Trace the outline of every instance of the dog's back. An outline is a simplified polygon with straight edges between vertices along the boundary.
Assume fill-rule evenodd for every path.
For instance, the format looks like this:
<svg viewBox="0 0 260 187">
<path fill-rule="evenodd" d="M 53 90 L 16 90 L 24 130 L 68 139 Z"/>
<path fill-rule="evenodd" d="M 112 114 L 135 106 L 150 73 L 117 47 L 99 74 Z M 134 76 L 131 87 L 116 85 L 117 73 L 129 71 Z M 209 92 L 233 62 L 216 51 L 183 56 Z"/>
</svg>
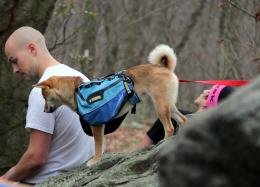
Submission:
<svg viewBox="0 0 260 187">
<path fill-rule="evenodd" d="M 135 89 L 136 93 L 140 95 L 146 93 L 152 96 L 152 98 L 157 97 L 161 97 L 168 102 L 172 102 L 175 104 L 177 99 L 178 91 L 178 79 L 174 72 L 177 62 L 177 58 L 174 52 L 171 48 L 166 45 L 159 45 L 150 53 L 148 59 L 151 64 L 144 64 L 135 66 L 127 69 L 126 73 L 134 80 L 135 84 Z"/>
</svg>

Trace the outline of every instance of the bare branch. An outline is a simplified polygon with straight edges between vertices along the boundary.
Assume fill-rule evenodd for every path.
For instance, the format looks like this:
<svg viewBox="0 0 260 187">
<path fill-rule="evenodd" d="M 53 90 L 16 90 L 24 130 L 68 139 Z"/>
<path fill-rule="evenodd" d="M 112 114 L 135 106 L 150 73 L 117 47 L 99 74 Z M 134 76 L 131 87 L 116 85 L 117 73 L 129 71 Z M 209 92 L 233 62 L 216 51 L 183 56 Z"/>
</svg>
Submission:
<svg viewBox="0 0 260 187">
<path fill-rule="evenodd" d="M 231 5 L 239 10 L 244 13 L 251 17 L 253 17 L 255 20 L 255 15 L 252 14 L 247 10 L 243 8 L 239 5 L 233 1 L 231 0 L 226 1 Z"/>
<path fill-rule="evenodd" d="M 172 2 L 163 6 L 153 10 L 147 13 L 141 17 L 140 17 L 134 21 L 128 24 L 127 26 L 132 26 L 130 25 L 135 24 L 141 21 L 147 17 L 148 17 L 154 14 L 155 12 L 162 11 L 162 10 L 170 7 L 176 5 L 176 4 L 175 0 L 174 2 Z"/>
</svg>

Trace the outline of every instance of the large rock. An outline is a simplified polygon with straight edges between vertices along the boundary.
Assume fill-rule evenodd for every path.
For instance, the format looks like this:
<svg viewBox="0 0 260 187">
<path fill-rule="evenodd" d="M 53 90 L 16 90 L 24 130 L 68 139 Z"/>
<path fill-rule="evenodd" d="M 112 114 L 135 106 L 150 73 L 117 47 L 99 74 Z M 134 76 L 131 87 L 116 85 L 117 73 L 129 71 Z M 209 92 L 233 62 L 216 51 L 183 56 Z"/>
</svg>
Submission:
<svg viewBox="0 0 260 187">
<path fill-rule="evenodd" d="M 239 90 L 230 98 L 222 103 L 218 107 L 196 116 L 189 122 L 175 138 L 168 141 L 161 155 L 159 171 L 159 177 L 161 186 L 170 187 L 195 187 L 193 186 L 203 187 L 207 186 L 212 187 L 260 187 L 260 181 L 259 177 L 260 171 L 260 78 L 255 83 Z"/>
<path fill-rule="evenodd" d="M 77 186 L 88 186 L 92 187 L 99 186 L 130 186 L 151 187 L 158 186 L 158 158 L 159 153 L 162 148 L 164 143 L 162 143 L 155 146 L 152 146 L 144 150 L 139 151 L 131 153 L 123 153 L 105 154 L 101 162 L 91 167 L 82 166 L 73 170 L 60 175 L 61 176 L 53 177 L 43 183 L 36 186 L 42 187 L 51 186 L 55 187 L 62 186 L 60 187 Z"/>
</svg>

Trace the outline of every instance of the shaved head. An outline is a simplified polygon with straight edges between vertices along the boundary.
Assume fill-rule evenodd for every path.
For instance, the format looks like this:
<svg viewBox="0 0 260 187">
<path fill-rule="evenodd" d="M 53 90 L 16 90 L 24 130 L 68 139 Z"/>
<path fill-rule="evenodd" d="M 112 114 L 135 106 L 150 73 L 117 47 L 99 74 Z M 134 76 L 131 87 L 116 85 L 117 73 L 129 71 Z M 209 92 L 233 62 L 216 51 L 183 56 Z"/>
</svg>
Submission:
<svg viewBox="0 0 260 187">
<path fill-rule="evenodd" d="M 12 65 L 13 73 L 19 74 L 26 78 L 26 79 L 30 79 L 41 76 L 46 68 L 53 65 L 59 64 L 59 62 L 53 58 L 48 50 L 46 45 L 44 36 L 37 30 L 31 27 L 27 26 L 23 26 L 16 30 L 10 35 L 5 44 L 5 52 L 8 62 Z"/>
<path fill-rule="evenodd" d="M 27 26 L 23 26 L 13 32 L 10 36 L 6 42 L 5 50 L 7 46 L 7 45 L 12 44 L 16 45 L 18 47 L 25 47 L 26 45 L 27 44 L 31 42 L 36 43 L 39 47 L 41 49 L 45 51 L 47 50 L 47 49 L 44 36 L 37 30 L 31 27 Z"/>
</svg>

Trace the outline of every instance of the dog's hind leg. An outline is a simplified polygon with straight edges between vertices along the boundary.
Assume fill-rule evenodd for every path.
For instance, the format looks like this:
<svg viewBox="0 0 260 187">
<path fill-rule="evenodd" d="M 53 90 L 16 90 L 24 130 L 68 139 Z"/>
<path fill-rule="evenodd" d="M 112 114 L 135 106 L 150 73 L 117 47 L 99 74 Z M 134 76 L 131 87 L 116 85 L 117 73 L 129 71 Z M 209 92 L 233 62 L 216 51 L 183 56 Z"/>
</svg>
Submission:
<svg viewBox="0 0 260 187">
<path fill-rule="evenodd" d="M 155 106 L 156 106 L 156 110 L 159 118 L 163 125 L 165 133 L 165 135 L 164 139 L 166 139 L 173 135 L 174 129 L 171 119 L 171 106 L 168 104 L 164 104 L 160 103 L 157 99 Z"/>
<path fill-rule="evenodd" d="M 92 132 L 94 138 L 95 146 L 95 154 L 93 158 L 87 162 L 87 166 L 90 166 L 96 163 L 101 160 L 102 155 L 105 149 L 105 140 L 104 133 L 105 125 L 99 125 L 97 126 L 91 126 Z"/>
<path fill-rule="evenodd" d="M 180 122 L 181 120 L 181 123 L 185 123 L 187 120 L 187 119 L 178 109 L 174 103 L 172 108 L 173 108 L 174 115 L 175 114 L 176 114 L 176 118 L 177 117 Z"/>
</svg>

